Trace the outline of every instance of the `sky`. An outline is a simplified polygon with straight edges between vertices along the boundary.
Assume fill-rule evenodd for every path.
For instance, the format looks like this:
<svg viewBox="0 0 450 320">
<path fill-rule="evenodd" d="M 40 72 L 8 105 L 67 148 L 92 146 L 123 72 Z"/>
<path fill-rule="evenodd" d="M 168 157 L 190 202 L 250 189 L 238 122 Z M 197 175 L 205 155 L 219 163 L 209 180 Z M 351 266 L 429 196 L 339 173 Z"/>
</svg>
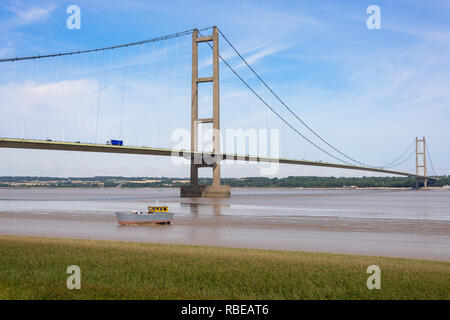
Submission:
<svg viewBox="0 0 450 320">
<path fill-rule="evenodd" d="M 0 2 L 0 59 L 95 48 L 143 40 L 196 28 L 200 29 L 216 25 L 279 96 L 311 127 L 332 145 L 358 161 L 374 166 L 391 162 L 407 150 L 414 138 L 425 136 L 435 174 L 450 175 L 449 121 L 450 117 L 450 2 L 437 0 L 347 1 L 115 1 L 5 1 Z M 191 37 L 185 36 L 165 41 L 99 53 L 0 64 L 0 137 L 105 143 L 108 139 L 121 138 L 126 145 L 172 148 L 180 142 L 175 139 L 178 132 L 188 133 L 190 122 Z M 0 175 L 63 176 L 95 176 L 106 175 L 187 177 L 190 165 L 155 156 L 146 156 L 49 151 L 2 149 L 0 153 Z M 279 142 L 278 147 L 269 147 L 269 153 L 279 149 L 279 157 L 338 162 L 312 146 L 282 122 L 266 107 L 221 63 L 221 126 L 223 130 L 278 130 Z M 311 175 L 328 176 L 356 176 L 381 174 L 325 168 L 283 165 L 269 175 L 258 164 L 227 164 L 222 165 L 222 177 Z M 286 111 L 239 60 L 222 37 L 219 46 L 221 54 L 273 108 L 306 137 L 339 157 Z M 199 94 L 200 113 L 207 118 L 211 110 L 211 86 L 202 84 Z M 211 72 L 211 50 L 205 45 L 199 49 L 200 76 L 209 76 Z M 71 5 L 78 5 L 81 13 L 81 29 L 67 29 L 66 21 L 71 14 L 65 11 Z M 366 10 L 371 4 L 380 7 L 380 29 L 368 29 L 366 21 L 371 15 Z M 415 172 L 415 158 L 411 157 L 395 170 Z M 211 176 L 210 169 L 202 169 L 202 176 Z M 227 138 L 224 133 L 223 146 L 228 152 Z M 250 144 L 243 152 L 253 154 Z"/>
</svg>

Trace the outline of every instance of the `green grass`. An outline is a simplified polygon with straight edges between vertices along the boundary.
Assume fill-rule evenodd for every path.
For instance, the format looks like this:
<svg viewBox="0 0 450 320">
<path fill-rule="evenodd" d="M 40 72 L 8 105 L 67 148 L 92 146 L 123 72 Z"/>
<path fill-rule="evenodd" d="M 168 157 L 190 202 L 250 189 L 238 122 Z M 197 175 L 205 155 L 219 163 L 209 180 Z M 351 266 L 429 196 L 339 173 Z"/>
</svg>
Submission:
<svg viewBox="0 0 450 320">
<path fill-rule="evenodd" d="M 446 262 L 393 258 L 346 255 L 210 247 L 85 240 L 0 236 L 0 299 L 450 299 L 450 263 Z M 381 290 L 368 290 L 366 286 L 366 268 L 373 264 L 381 267 Z M 81 290 L 67 290 L 66 285 L 68 265 L 78 265 L 81 269 Z"/>
</svg>

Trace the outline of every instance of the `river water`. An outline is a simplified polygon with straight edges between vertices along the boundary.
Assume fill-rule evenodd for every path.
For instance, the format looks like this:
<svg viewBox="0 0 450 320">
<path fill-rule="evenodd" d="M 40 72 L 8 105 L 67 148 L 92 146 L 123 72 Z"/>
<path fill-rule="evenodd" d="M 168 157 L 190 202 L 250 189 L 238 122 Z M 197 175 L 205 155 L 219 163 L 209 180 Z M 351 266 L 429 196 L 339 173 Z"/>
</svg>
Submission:
<svg viewBox="0 0 450 320">
<path fill-rule="evenodd" d="M 209 245 L 287 250 L 328 252 L 392 256 L 445 260 L 450 260 L 450 190 L 318 190 L 296 189 L 254 189 L 250 188 L 232 189 L 232 197 L 227 199 L 179 198 L 179 189 L 0 189 L 0 234 L 99 239 Z M 115 220 L 115 211 L 145 210 L 146 206 L 157 203 L 166 204 L 175 215 L 172 225 L 140 226 L 136 227 L 118 226 Z"/>
</svg>

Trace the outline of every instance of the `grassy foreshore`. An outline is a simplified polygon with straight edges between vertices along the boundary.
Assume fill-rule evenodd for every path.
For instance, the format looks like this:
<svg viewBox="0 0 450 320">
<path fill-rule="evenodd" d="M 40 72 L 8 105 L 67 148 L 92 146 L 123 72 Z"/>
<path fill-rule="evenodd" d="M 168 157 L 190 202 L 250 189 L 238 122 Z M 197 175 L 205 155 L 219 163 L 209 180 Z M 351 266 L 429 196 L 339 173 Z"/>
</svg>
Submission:
<svg viewBox="0 0 450 320">
<path fill-rule="evenodd" d="M 450 299 L 450 263 L 446 262 L 393 258 L 279 251 L 139 243 L 7 236 L 0 236 L 0 299 Z M 81 269 L 81 290 L 70 290 L 65 286 L 68 275 L 65 271 L 69 265 L 78 265 Z M 381 267 L 381 290 L 367 290 L 367 267 L 374 264 Z"/>
</svg>

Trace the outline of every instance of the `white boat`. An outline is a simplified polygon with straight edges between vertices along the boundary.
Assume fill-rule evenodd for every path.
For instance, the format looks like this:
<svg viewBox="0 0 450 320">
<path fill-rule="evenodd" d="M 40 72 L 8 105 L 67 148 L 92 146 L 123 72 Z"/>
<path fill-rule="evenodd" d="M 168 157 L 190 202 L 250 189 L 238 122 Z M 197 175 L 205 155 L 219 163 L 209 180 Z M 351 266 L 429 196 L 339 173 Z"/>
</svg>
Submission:
<svg viewBox="0 0 450 320">
<path fill-rule="evenodd" d="M 117 221 L 121 225 L 144 224 L 149 224 L 153 223 L 160 224 L 170 224 L 173 219 L 174 214 L 170 213 L 167 206 L 149 206 L 148 211 L 144 212 L 133 211 L 131 212 L 116 212 Z"/>
</svg>

